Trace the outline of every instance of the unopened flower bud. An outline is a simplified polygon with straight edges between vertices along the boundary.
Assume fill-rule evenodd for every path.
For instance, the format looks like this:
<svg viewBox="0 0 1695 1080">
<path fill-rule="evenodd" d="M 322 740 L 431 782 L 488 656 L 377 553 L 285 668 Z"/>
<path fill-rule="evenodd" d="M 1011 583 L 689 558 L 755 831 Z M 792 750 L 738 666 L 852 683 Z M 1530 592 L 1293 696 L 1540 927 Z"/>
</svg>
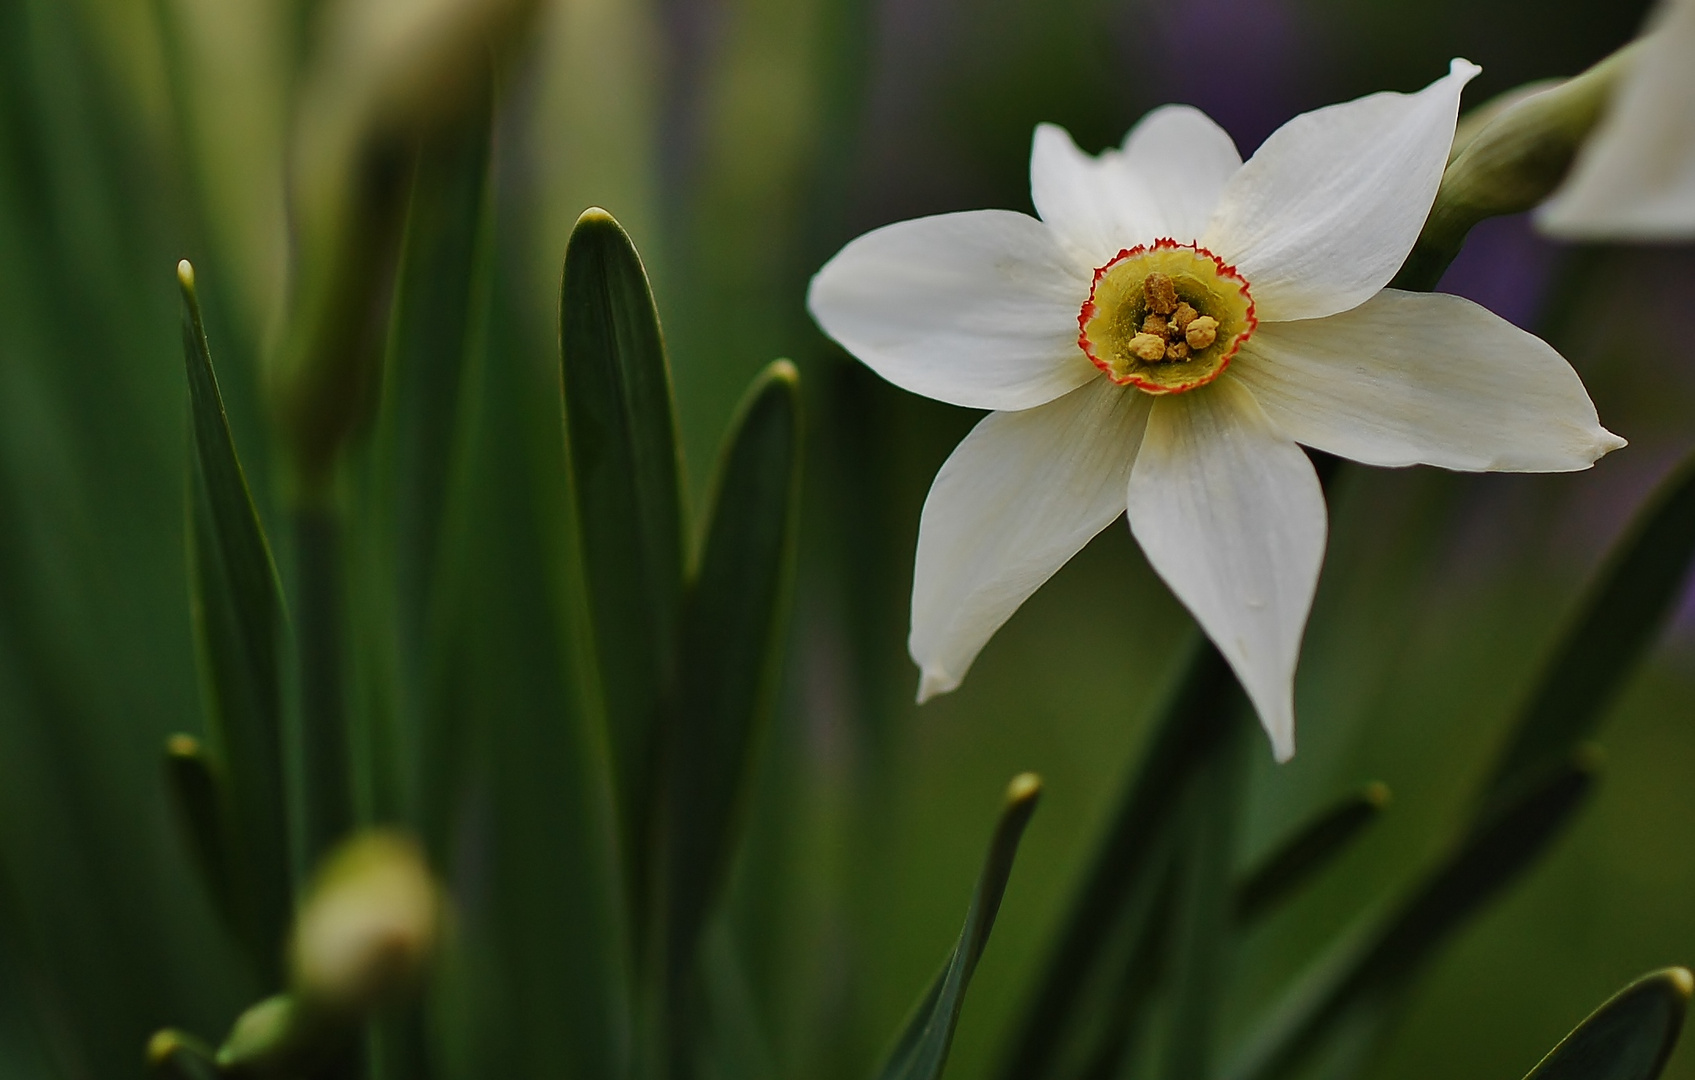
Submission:
<svg viewBox="0 0 1695 1080">
<path fill-rule="evenodd" d="M 415 842 L 394 832 L 373 831 L 351 839 L 327 857 L 301 909 L 292 946 L 291 961 L 294 991 L 315 1008 L 342 1015 L 363 1013 L 415 985 L 440 938 L 443 913 L 442 895 Z"/>
<path fill-rule="evenodd" d="M 1616 83 L 1634 61 L 1638 45 L 1625 47 L 1573 78 L 1527 93 L 1523 87 L 1482 106 L 1457 130 L 1455 146 L 1424 228 L 1394 284 L 1405 289 L 1430 290 L 1454 257 L 1471 228 L 1484 218 L 1527 211 L 1549 196 L 1565 176 L 1581 143 L 1595 126 Z"/>
<path fill-rule="evenodd" d="M 285 1074 L 306 1069 L 309 1063 L 324 1056 L 342 1035 L 323 1027 L 294 996 L 280 994 L 262 1000 L 250 1007 L 238 1017 L 223 1045 L 217 1050 L 215 1061 L 220 1074 L 250 1075 Z"/>
</svg>

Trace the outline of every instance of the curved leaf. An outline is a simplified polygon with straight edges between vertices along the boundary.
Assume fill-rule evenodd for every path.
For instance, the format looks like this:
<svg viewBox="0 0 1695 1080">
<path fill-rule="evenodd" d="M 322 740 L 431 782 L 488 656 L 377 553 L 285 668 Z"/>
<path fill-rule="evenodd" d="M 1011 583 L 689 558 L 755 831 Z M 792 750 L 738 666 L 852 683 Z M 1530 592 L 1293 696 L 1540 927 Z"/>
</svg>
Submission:
<svg viewBox="0 0 1695 1080">
<path fill-rule="evenodd" d="M 591 208 L 580 217 L 568 243 L 562 278 L 559 322 L 565 421 L 572 488 L 581 539 L 590 615 L 619 798 L 632 851 L 640 851 L 648 829 L 657 750 L 672 709 L 683 590 L 683 555 L 678 456 L 669 373 L 657 315 L 644 268 L 629 237 L 609 213 Z"/>
<path fill-rule="evenodd" d="M 1695 981 L 1687 969 L 1675 967 L 1646 975 L 1624 988 L 1583 1021 L 1528 1074 L 1525 1080 L 1654 1080 L 1660 1075 L 1677 1041 Z"/>
<path fill-rule="evenodd" d="M 1383 1005 L 1394 1000 L 1433 957 L 1450 935 L 1532 866 L 1569 821 L 1592 786 L 1598 766 L 1596 753 L 1583 752 L 1523 788 L 1501 811 L 1472 830 L 1443 861 L 1426 874 L 1386 916 L 1369 921 L 1345 939 L 1284 996 L 1271 1017 L 1253 1035 L 1224 1074 L 1227 1080 L 1266 1080 L 1287 1075 L 1334 1032 L 1343 1031 L 1367 1046 L 1372 1038 L 1355 1024 L 1363 1014 L 1371 1029 L 1391 1012 Z"/>
<path fill-rule="evenodd" d="M 1235 904 L 1236 919 L 1245 924 L 1252 923 L 1263 917 L 1326 867 L 1377 819 L 1390 800 L 1389 789 L 1381 783 L 1373 782 L 1350 794 L 1321 812 L 1276 849 L 1236 887 Z"/>
<path fill-rule="evenodd" d="M 708 915 L 734 845 L 734 826 L 758 735 L 773 700 L 785 600 L 793 563 L 800 456 L 799 376 L 788 361 L 776 361 L 751 386 L 735 422 L 719 468 L 699 569 L 690 589 L 684 623 L 683 675 L 678 722 L 666 751 L 669 766 L 666 787 L 667 904 L 670 916 L 668 943 L 679 971 L 691 967 L 699 932 Z"/>
<path fill-rule="evenodd" d="M 942 1075 L 966 991 L 996 918 L 1022 834 L 1032 815 L 1041 790 L 1040 778 L 1026 772 L 1014 778 L 1007 789 L 1006 801 L 975 889 L 961 934 L 946 965 L 913 1013 L 879 1075 L 880 1080 L 936 1080 Z"/>
<path fill-rule="evenodd" d="M 1485 790 L 1484 804 L 1497 802 L 1525 777 L 1545 768 L 1594 731 L 1611 702 L 1643 660 L 1677 601 L 1695 553 L 1695 456 L 1689 457 L 1661 484 L 1647 507 L 1638 514 L 1627 537 L 1615 545 L 1605 569 L 1598 576 L 1587 599 L 1547 665 L 1544 676 L 1517 721 Z"/>
</svg>

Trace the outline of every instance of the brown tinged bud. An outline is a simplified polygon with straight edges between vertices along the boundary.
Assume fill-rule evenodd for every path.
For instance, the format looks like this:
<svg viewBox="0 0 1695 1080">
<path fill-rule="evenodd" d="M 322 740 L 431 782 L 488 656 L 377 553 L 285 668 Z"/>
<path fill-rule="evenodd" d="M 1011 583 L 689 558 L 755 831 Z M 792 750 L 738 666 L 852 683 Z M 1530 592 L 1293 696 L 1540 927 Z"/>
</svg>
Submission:
<svg viewBox="0 0 1695 1080">
<path fill-rule="evenodd" d="M 441 938 L 444 913 L 443 897 L 415 841 L 391 831 L 373 831 L 352 838 L 329 855 L 321 867 L 302 906 L 291 945 L 290 960 L 293 992 L 314 1010 L 343 1017 L 359 1016 L 415 987 Z"/>
</svg>

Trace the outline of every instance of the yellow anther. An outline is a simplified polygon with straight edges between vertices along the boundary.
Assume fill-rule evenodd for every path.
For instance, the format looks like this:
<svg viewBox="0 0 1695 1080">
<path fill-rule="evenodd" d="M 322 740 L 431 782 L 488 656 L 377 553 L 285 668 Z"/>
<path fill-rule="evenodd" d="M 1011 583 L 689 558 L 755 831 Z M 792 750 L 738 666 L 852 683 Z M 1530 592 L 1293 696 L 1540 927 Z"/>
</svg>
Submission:
<svg viewBox="0 0 1695 1080">
<path fill-rule="evenodd" d="M 1149 333 L 1137 333 L 1128 344 L 1128 349 L 1133 355 L 1146 362 L 1155 362 L 1164 358 L 1167 351 L 1167 342 L 1163 336 Z"/>
<path fill-rule="evenodd" d="M 1185 301 L 1179 303 L 1170 320 L 1180 333 L 1187 330 L 1188 324 L 1198 316 L 1199 312 L 1187 302 Z"/>
<path fill-rule="evenodd" d="M 1216 339 L 1219 322 L 1210 316 L 1196 316 L 1184 328 L 1187 345 L 1194 349 L 1203 349 L 1213 344 Z"/>
<path fill-rule="evenodd" d="M 1170 315 L 1177 309 L 1179 301 L 1172 279 L 1163 273 L 1156 272 L 1148 275 L 1144 282 L 1144 287 L 1148 311 L 1162 315 Z"/>
</svg>

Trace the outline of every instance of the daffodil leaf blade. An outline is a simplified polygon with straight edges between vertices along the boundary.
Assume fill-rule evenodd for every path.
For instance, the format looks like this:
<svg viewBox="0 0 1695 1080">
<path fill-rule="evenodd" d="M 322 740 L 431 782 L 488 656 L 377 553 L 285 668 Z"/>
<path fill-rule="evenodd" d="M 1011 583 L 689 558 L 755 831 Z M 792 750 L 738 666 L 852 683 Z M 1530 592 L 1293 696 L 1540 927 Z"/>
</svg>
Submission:
<svg viewBox="0 0 1695 1080">
<path fill-rule="evenodd" d="M 165 777 L 181 827 L 197 869 L 218 912 L 232 931 L 240 936 L 242 929 L 236 885 L 231 876 L 230 825 L 227 819 L 225 783 L 218 767 L 199 740 L 183 733 L 167 738 L 164 755 Z"/>
<path fill-rule="evenodd" d="M 1235 924 L 1230 875 L 1234 860 L 1235 836 L 1245 778 L 1242 774 L 1246 759 L 1239 734 L 1247 725 L 1241 723 L 1203 759 L 1183 794 L 1183 822 L 1176 832 L 1176 865 L 1171 906 L 1169 956 L 1169 1015 L 1159 1074 L 1173 1080 L 1211 1074 L 1217 1012 L 1225 985 L 1225 975 Z"/>
<path fill-rule="evenodd" d="M 1486 789 L 1484 803 L 1498 801 L 1526 776 L 1568 753 L 1600 724 L 1613 700 L 1635 672 L 1677 602 L 1695 556 L 1695 459 L 1692 455 L 1673 471 L 1633 522 L 1626 537 L 1616 545 L 1546 667 L 1543 676 L 1517 720 Z"/>
<path fill-rule="evenodd" d="M 1523 785 L 1499 811 L 1475 826 L 1387 912 L 1360 923 L 1284 994 L 1270 1016 L 1251 1034 L 1223 1074 L 1226 1080 L 1275 1080 L 1292 1074 L 1313 1052 L 1342 1033 L 1362 1044 L 1353 1051 L 1363 1055 L 1383 1028 L 1402 992 L 1427 966 L 1450 935 L 1531 868 L 1570 821 L 1592 787 L 1598 764 L 1593 753 L 1581 752 Z"/>
<path fill-rule="evenodd" d="M 1657 1080 L 1677 1043 L 1694 983 L 1687 968 L 1670 968 L 1643 976 L 1617 993 L 1575 1028 L 1526 1076 L 1526 1080 Z"/>
<path fill-rule="evenodd" d="M 494 225 L 489 166 L 493 109 L 486 106 L 462 123 L 425 141 L 418 157 L 396 287 L 388 369 L 378 438 L 390 466 L 382 470 L 392 541 L 392 573 L 384 585 L 392 590 L 398 681 L 411 692 L 398 694 L 392 708 L 405 713 L 416 736 L 416 798 L 400 810 L 416 820 L 422 835 L 439 851 L 464 764 L 463 711 L 452 699 L 470 678 L 462 631 L 468 578 L 475 422 L 481 405 L 494 263 Z M 399 783 L 380 775 L 371 784 L 385 803 L 398 804 Z"/>
<path fill-rule="evenodd" d="M 1071 908 L 999 1073 L 1003 1080 L 1020 1080 L 1051 1075 L 1055 1060 L 1068 1052 L 1086 1011 L 1080 1007 L 1092 989 L 1118 980 L 1118 974 L 1103 969 L 1124 953 L 1105 946 L 1126 933 L 1126 920 L 1149 909 L 1147 891 L 1164 887 L 1161 868 L 1185 781 L 1214 751 L 1235 717 L 1241 698 L 1233 675 L 1218 650 L 1197 631 L 1179 665 L 1178 675 L 1157 710 L 1152 740 L 1133 771 Z"/>
<path fill-rule="evenodd" d="M 962 930 L 949 959 L 909 1017 L 878 1075 L 878 1080 L 937 1080 L 942 1075 L 969 984 L 993 927 L 1009 879 L 1020 840 L 1033 813 L 1040 793 L 1040 780 L 1031 774 L 1020 774 L 1008 787 L 1006 799 L 975 887 Z"/>
<path fill-rule="evenodd" d="M 178 267 L 183 300 L 182 332 L 190 405 L 191 449 L 189 467 L 189 580 L 194 629 L 206 692 L 212 755 L 221 762 L 227 782 L 233 829 L 242 857 L 230 870 L 238 876 L 246 944 L 260 972 L 274 976 L 291 902 L 282 731 L 282 688 L 280 642 L 284 619 L 282 596 L 270 548 L 238 457 L 214 371 L 191 266 L 185 262 Z"/>
<path fill-rule="evenodd" d="M 658 317 L 644 267 L 630 238 L 610 214 L 593 208 L 580 217 L 568 243 L 562 278 L 559 317 L 566 440 L 594 645 L 618 796 L 626 817 L 626 834 L 634 840 L 646 834 L 658 743 L 674 705 L 678 635 L 684 589 L 680 471 L 670 377 Z"/>
<path fill-rule="evenodd" d="M 801 427 L 798 374 L 788 361 L 776 361 L 753 382 L 733 423 L 717 473 L 698 570 L 691 583 L 685 609 L 679 718 L 667 751 L 666 806 L 667 900 L 671 913 L 670 946 L 691 954 L 734 847 L 735 822 L 761 729 L 773 703 L 787 596 L 793 567 L 798 503 Z"/>
<path fill-rule="evenodd" d="M 1279 845 L 1236 885 L 1234 902 L 1237 920 L 1244 924 L 1252 924 L 1276 908 L 1334 862 L 1381 814 L 1390 799 L 1386 786 L 1374 782 L 1348 794 L 1322 810 Z"/>
</svg>

